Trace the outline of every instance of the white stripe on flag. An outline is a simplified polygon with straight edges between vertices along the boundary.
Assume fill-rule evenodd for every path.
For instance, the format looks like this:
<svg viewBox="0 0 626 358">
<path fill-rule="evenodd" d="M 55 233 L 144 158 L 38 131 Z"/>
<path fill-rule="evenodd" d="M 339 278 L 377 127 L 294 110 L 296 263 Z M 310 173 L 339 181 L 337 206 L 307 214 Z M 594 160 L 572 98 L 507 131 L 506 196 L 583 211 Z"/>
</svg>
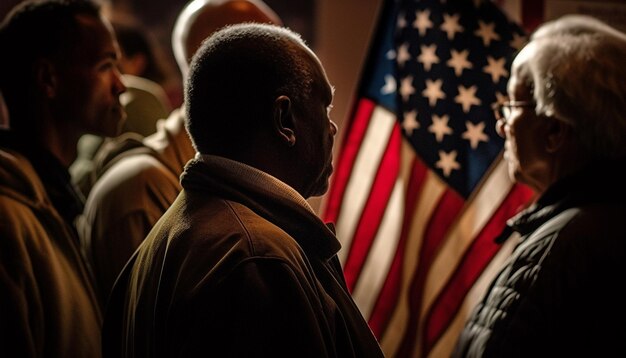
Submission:
<svg viewBox="0 0 626 358">
<path fill-rule="evenodd" d="M 396 250 L 397 244 L 399 240 L 401 232 L 404 209 L 404 183 L 400 177 L 396 182 L 381 223 L 369 252 L 366 262 L 359 275 L 359 278 L 353 290 L 353 295 L 358 306 L 365 317 L 369 318 L 376 302 L 379 293 L 383 286 Z"/>
<path fill-rule="evenodd" d="M 388 327 L 381 340 L 381 346 L 386 354 L 393 357 L 400 344 L 407 326 L 409 315 L 409 296 L 408 291 L 418 264 L 418 259 L 423 239 L 424 231 L 440 198 L 444 193 L 447 187 L 436 174 L 429 170 L 426 175 L 425 182 L 421 190 L 421 194 L 412 217 L 409 222 L 405 222 L 404 225 L 410 225 L 406 247 L 404 251 L 402 274 L 402 279 L 397 306 L 393 313 Z"/>
<path fill-rule="evenodd" d="M 508 175 L 506 160 L 499 160 L 493 171 L 471 202 L 468 202 L 469 206 L 464 210 L 459 220 L 447 237 L 431 266 L 424 288 L 424 298 L 420 316 L 424 318 L 437 296 L 445 285 L 456 268 L 469 246 L 473 243 L 474 239 L 489 221 L 494 213 L 506 198 L 513 185 Z"/>
<path fill-rule="evenodd" d="M 482 298 L 488 286 L 500 270 L 504 263 L 509 257 L 513 249 L 519 241 L 519 235 L 515 233 L 503 245 L 468 292 L 458 312 L 441 337 L 435 344 L 430 352 L 429 357 L 450 357 L 459 335 L 474 307 Z"/>
<path fill-rule="evenodd" d="M 342 247 L 338 254 L 340 261 L 344 264 L 364 207 L 368 197 L 381 160 L 384 154 L 396 120 L 395 114 L 379 106 L 376 106 L 364 137 L 343 196 L 342 205 L 336 221 L 336 237 L 341 241 Z"/>
</svg>

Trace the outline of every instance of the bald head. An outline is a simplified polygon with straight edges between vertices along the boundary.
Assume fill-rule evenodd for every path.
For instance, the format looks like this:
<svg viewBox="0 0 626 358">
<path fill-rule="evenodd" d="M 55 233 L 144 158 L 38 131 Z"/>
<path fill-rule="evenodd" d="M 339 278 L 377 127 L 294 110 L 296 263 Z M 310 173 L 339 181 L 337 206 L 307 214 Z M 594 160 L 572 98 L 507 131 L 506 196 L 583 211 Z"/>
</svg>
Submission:
<svg viewBox="0 0 626 358">
<path fill-rule="evenodd" d="M 182 74 L 186 79 L 191 59 L 200 46 L 203 40 L 214 32 L 227 25 L 249 22 L 266 23 L 278 25 L 282 25 L 282 22 L 276 13 L 261 0 L 194 0 L 187 4 L 179 16 L 174 28 L 172 40 L 173 51 Z"/>
</svg>

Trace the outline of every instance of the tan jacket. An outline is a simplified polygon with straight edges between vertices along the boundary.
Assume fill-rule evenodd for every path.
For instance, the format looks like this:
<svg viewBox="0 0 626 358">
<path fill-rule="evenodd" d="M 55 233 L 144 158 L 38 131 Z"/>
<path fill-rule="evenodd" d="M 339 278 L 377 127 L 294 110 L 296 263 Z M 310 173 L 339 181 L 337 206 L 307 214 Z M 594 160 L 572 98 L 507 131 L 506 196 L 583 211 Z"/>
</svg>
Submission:
<svg viewBox="0 0 626 358">
<path fill-rule="evenodd" d="M 152 227 L 174 200 L 181 189 L 179 178 L 187 161 L 193 158 L 194 151 L 185 129 L 182 111 L 176 109 L 168 119 L 160 122 L 156 133 L 144 139 L 131 135 L 126 135 L 106 144 L 97 155 L 95 176 L 97 180 L 89 194 L 83 214 L 77 221 L 77 226 L 83 247 L 91 263 L 98 285 L 101 302 L 104 305 L 114 281 L 126 262 L 148 233 Z"/>
<path fill-rule="evenodd" d="M 18 153 L 0 148 L 0 346 L 3 352 L 12 352 L 13 357 L 87 357 L 92 358 L 101 356 L 101 315 L 85 264 L 80 254 L 77 239 L 65 222 L 51 204 L 40 180 L 29 161 Z"/>
</svg>

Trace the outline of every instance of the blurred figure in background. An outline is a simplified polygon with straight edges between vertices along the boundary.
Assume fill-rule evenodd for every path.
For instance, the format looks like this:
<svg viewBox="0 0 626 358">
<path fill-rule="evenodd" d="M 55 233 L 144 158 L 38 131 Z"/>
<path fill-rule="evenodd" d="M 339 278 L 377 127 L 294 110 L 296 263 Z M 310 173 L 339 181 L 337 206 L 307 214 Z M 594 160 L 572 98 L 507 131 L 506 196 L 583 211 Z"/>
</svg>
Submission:
<svg viewBox="0 0 626 358">
<path fill-rule="evenodd" d="M 122 53 L 122 57 L 120 61 L 120 68 L 123 74 L 123 80 L 127 88 L 121 99 L 127 113 L 127 118 L 124 128 L 124 132 L 134 132 L 146 136 L 155 133 L 157 120 L 167 117 L 173 108 L 161 83 L 165 83 L 165 71 L 159 60 L 157 53 L 156 41 L 152 40 L 148 33 L 140 24 L 127 21 L 112 21 Z"/>
<path fill-rule="evenodd" d="M 626 35 L 591 17 L 570 15 L 544 24 L 532 35 L 531 40 L 514 59 L 508 84 L 509 100 L 498 107 L 497 131 L 505 140 L 505 157 L 512 178 L 533 188 L 540 196 L 535 204 L 508 221 L 508 227 L 522 236 L 519 243 L 470 317 L 457 343 L 454 357 L 626 357 L 626 346 L 622 343 L 626 335 L 626 296 L 620 287 L 626 264 L 626 191 L 624 169 L 626 157 Z"/>
<path fill-rule="evenodd" d="M 9 128 L 0 131 L 0 345 L 2 352 L 17 357 L 99 357 L 101 353 L 101 313 L 89 268 L 81 254 L 74 222 L 83 209 L 83 198 L 71 184 L 68 168 L 76 157 L 76 144 L 81 135 L 88 133 L 106 136 L 116 136 L 122 127 L 124 112 L 118 98 L 125 89 L 117 67 L 120 51 L 110 24 L 100 13 L 96 2 L 81 0 L 38 0 L 21 2 L 9 13 L 0 26 L 0 48 L 6 50 L 0 58 L 0 88 L 8 108 Z"/>
<path fill-rule="evenodd" d="M 89 195 L 84 213 L 78 223 L 84 249 L 91 261 L 99 284 L 101 300 L 105 302 L 114 281 L 124 265 L 157 221 L 174 200 L 181 189 L 179 178 L 185 165 L 195 154 L 184 124 L 184 109 L 180 108 L 173 111 L 167 119 L 159 123 L 157 133 L 144 139 L 126 134 L 106 144 L 98 153 L 95 159 L 95 168 L 90 179 L 95 185 Z M 177 19 L 172 41 L 181 71 L 186 75 L 191 58 L 205 38 L 223 26 L 240 22 L 252 22 L 282 24 L 280 18 L 266 5 L 260 1 L 234 0 L 195 0 L 188 4 Z"/>
</svg>

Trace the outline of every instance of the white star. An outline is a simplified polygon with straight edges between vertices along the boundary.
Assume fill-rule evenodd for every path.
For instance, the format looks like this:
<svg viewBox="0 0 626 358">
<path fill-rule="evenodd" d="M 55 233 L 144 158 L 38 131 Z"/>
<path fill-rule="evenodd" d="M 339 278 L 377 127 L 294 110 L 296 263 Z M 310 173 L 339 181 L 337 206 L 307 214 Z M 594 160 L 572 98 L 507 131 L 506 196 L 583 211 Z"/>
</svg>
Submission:
<svg viewBox="0 0 626 358">
<path fill-rule="evenodd" d="M 429 20 L 430 13 L 429 9 L 424 11 L 420 11 L 416 12 L 416 18 L 414 22 L 413 23 L 413 27 L 419 30 L 419 32 L 420 36 L 424 36 L 426 32 L 428 29 L 433 27 L 433 23 Z"/>
<path fill-rule="evenodd" d="M 421 94 L 429 99 L 429 106 L 434 107 L 438 99 L 445 99 L 446 97 L 445 93 L 441 89 L 443 82 L 441 79 L 434 81 L 430 79 L 426 79 L 426 89 L 423 90 Z"/>
<path fill-rule="evenodd" d="M 411 55 L 409 52 L 409 44 L 405 42 L 398 48 L 397 63 L 401 66 L 399 67 L 404 67 L 405 62 L 411 59 Z"/>
<path fill-rule="evenodd" d="M 451 52 L 451 58 L 445 63 L 449 66 L 454 68 L 457 77 L 462 74 L 463 69 L 470 69 L 473 67 L 471 62 L 468 61 L 467 58 L 469 54 L 469 50 L 464 50 L 460 52 L 456 50 L 452 49 Z"/>
<path fill-rule="evenodd" d="M 403 78 L 401 82 L 400 93 L 402 97 L 405 102 L 408 100 L 411 95 L 415 93 L 415 89 L 412 84 L 413 79 L 412 76 L 408 76 L 404 78 Z"/>
<path fill-rule="evenodd" d="M 445 177 L 449 177 L 452 170 L 460 170 L 460 164 L 456 161 L 457 151 L 453 151 L 449 153 L 443 151 L 439 151 L 440 160 L 435 163 L 436 167 L 442 170 Z"/>
<path fill-rule="evenodd" d="M 437 142 L 442 142 L 444 135 L 452 135 L 453 131 L 451 127 L 448 126 L 449 119 L 448 115 L 439 116 L 434 114 L 432 118 L 433 123 L 428 127 L 429 132 L 434 133 Z"/>
<path fill-rule="evenodd" d="M 394 60 L 396 57 L 396 53 L 394 49 L 390 49 L 386 54 L 386 58 L 389 60 Z"/>
<path fill-rule="evenodd" d="M 390 94 L 395 92 L 397 88 L 397 86 L 396 81 L 394 76 L 388 74 L 384 76 L 385 83 L 384 85 L 380 90 L 381 94 L 384 95 Z"/>
<path fill-rule="evenodd" d="M 505 68 L 505 64 L 506 58 L 503 57 L 497 60 L 490 56 L 488 56 L 487 59 L 489 65 L 483 68 L 484 72 L 490 74 L 494 83 L 497 83 L 500 77 L 508 76 L 508 72 Z"/>
<path fill-rule="evenodd" d="M 398 15 L 397 27 L 398 29 L 402 29 L 406 27 L 407 25 L 406 18 L 405 20 L 405 15 L 406 14 L 402 13 Z"/>
<path fill-rule="evenodd" d="M 494 31 L 495 23 L 490 23 L 488 24 L 480 20 L 479 21 L 479 27 L 481 28 L 475 31 L 475 35 L 482 37 L 484 46 L 486 47 L 489 46 L 492 40 L 500 40 L 500 36 Z"/>
<path fill-rule="evenodd" d="M 470 141 L 470 145 L 472 149 L 476 149 L 480 141 L 488 142 L 488 136 L 484 132 L 485 122 L 481 122 L 475 125 L 471 121 L 466 121 L 466 126 L 467 130 L 462 134 L 462 138 Z"/>
<path fill-rule="evenodd" d="M 522 47 L 527 43 L 527 39 L 525 36 L 517 34 L 518 33 L 513 33 L 513 38 L 510 43 L 511 47 L 517 50 L 521 50 Z"/>
<path fill-rule="evenodd" d="M 437 48 L 435 44 L 428 46 L 424 45 L 420 46 L 421 54 L 417 58 L 423 65 L 426 70 L 430 71 L 432 64 L 440 62 L 438 57 L 435 52 Z"/>
<path fill-rule="evenodd" d="M 452 15 L 444 14 L 443 13 L 444 21 L 440 28 L 447 33 L 448 40 L 453 40 L 456 32 L 461 32 L 465 29 L 458 23 L 460 16 L 459 14 Z"/>
<path fill-rule="evenodd" d="M 455 98 L 455 102 L 461 104 L 465 113 L 469 112 L 471 105 L 480 105 L 481 103 L 480 99 L 475 96 L 477 90 L 477 86 L 472 86 L 468 88 L 460 85 L 458 88 L 459 94 Z"/>
<path fill-rule="evenodd" d="M 419 129 L 420 128 L 420 124 L 417 120 L 417 114 L 418 114 L 416 110 L 412 110 L 414 111 L 404 113 L 404 119 L 402 123 L 402 126 L 406 132 L 410 135 L 412 135 L 415 129 Z"/>
</svg>

